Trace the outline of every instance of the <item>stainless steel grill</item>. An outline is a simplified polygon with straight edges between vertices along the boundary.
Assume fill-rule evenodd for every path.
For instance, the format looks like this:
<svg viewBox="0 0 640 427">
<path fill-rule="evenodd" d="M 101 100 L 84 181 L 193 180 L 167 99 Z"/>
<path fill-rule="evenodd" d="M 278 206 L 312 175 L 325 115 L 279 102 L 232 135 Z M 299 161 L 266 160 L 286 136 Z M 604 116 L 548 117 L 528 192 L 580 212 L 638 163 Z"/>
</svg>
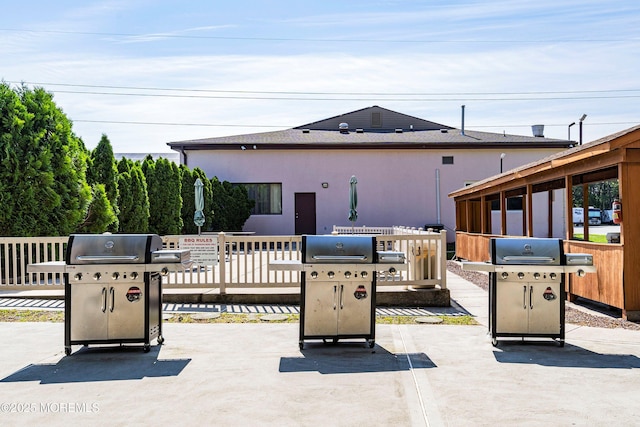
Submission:
<svg viewBox="0 0 640 427">
<path fill-rule="evenodd" d="M 463 262 L 463 269 L 489 272 L 489 329 L 494 347 L 498 345 L 498 337 L 546 337 L 555 339 L 564 347 L 565 333 L 565 302 L 566 298 L 564 281 L 566 273 L 575 273 L 581 276 L 588 272 L 596 272 L 591 254 L 564 254 L 562 239 L 523 238 L 493 238 L 490 242 L 490 263 Z"/>
<path fill-rule="evenodd" d="M 29 272 L 63 273 L 65 288 L 65 355 L 71 354 L 72 345 L 142 343 L 145 352 L 150 350 L 150 341 L 156 338 L 159 345 L 165 340 L 162 334 L 162 284 L 161 275 L 191 265 L 189 250 L 163 250 L 160 236 L 153 234 L 110 234 L 92 235 L 76 234 L 69 237 L 65 261 L 33 264 L 29 266 Z"/>
<path fill-rule="evenodd" d="M 302 260 L 300 324 L 299 345 L 302 350 L 306 339 L 317 339 L 337 341 L 340 339 L 365 338 L 371 348 L 375 345 L 376 276 L 379 270 L 384 269 L 392 272 L 404 265 L 404 253 L 392 252 L 376 252 L 376 238 L 369 236 L 356 236 L 334 235 L 317 236 L 302 236 Z"/>
</svg>

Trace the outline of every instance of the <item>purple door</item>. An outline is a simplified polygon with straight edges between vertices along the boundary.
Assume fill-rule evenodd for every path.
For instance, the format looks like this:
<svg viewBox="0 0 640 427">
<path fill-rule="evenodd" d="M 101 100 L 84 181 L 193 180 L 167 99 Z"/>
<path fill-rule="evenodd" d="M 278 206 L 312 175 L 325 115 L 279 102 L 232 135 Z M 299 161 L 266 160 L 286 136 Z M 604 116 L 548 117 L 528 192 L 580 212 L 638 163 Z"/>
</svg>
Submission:
<svg viewBox="0 0 640 427">
<path fill-rule="evenodd" d="M 298 235 L 307 234 L 312 235 L 316 234 L 316 202 L 315 193 L 295 193 L 295 234 Z"/>
</svg>

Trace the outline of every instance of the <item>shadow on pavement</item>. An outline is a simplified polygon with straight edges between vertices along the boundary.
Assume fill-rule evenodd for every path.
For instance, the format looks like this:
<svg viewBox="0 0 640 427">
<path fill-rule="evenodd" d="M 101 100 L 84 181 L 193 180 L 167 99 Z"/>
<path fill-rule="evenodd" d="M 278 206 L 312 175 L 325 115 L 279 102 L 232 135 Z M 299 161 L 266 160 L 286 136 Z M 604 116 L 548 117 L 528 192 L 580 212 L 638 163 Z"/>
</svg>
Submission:
<svg viewBox="0 0 640 427">
<path fill-rule="evenodd" d="M 372 350 L 361 343 L 341 343 L 331 344 L 306 342 L 302 357 L 284 357 L 280 358 L 279 372 L 318 372 L 322 374 L 335 374 L 404 371 L 411 369 L 417 369 L 436 368 L 435 364 L 425 353 L 392 353 L 377 345 Z"/>
<path fill-rule="evenodd" d="M 635 369 L 640 368 L 640 358 L 634 355 L 606 354 L 597 353 L 567 343 L 562 349 L 555 342 L 509 341 L 499 341 L 500 350 L 494 350 L 494 356 L 499 363 L 534 364 L 544 366 L 575 368 L 614 369 Z"/>
<path fill-rule="evenodd" d="M 31 364 L 0 380 L 1 383 L 16 382 L 38 381 L 43 384 L 108 381 L 142 379 L 146 377 L 163 377 L 179 375 L 192 359 L 180 359 L 162 360 L 157 358 L 161 346 L 152 346 L 150 353 L 144 353 L 140 347 L 100 347 L 92 348 L 84 347 L 70 356 L 62 358 L 57 363 L 45 364 Z"/>
</svg>

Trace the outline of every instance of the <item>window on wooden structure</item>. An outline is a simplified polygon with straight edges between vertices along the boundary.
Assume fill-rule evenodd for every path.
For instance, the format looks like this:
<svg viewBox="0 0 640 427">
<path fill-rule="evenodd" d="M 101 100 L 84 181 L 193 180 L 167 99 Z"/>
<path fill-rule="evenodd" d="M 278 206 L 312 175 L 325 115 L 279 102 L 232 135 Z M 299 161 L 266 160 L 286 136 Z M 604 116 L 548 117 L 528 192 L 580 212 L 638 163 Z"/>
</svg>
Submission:
<svg viewBox="0 0 640 427">
<path fill-rule="evenodd" d="M 282 215 L 282 183 L 252 183 L 250 184 L 242 184 L 247 188 L 249 200 L 250 199 L 255 201 L 255 205 L 251 212 L 252 215 Z"/>
<path fill-rule="evenodd" d="M 507 210 L 513 210 L 517 211 L 518 210 L 522 210 L 523 206 L 522 200 L 523 202 L 522 196 L 518 196 L 520 197 L 507 198 Z M 491 203 L 491 209 L 494 210 L 500 210 L 500 200 L 493 200 Z"/>
<path fill-rule="evenodd" d="M 450 165 L 454 164 L 454 157 L 452 156 L 442 156 L 442 164 L 445 165 Z"/>
<path fill-rule="evenodd" d="M 372 112 L 371 115 L 371 126 L 374 128 L 378 128 L 382 127 L 382 116 L 381 112 Z"/>
</svg>

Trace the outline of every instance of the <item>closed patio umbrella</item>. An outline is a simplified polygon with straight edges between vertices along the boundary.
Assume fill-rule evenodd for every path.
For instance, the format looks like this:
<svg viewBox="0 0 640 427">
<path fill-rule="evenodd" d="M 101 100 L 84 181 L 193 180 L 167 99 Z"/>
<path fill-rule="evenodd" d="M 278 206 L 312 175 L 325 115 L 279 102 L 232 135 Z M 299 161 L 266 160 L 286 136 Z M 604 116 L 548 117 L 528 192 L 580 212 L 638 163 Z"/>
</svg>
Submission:
<svg viewBox="0 0 640 427">
<path fill-rule="evenodd" d="M 194 183 L 195 191 L 195 205 L 194 222 L 197 227 L 198 225 L 198 236 L 201 232 L 201 228 L 205 222 L 205 216 L 203 212 L 204 208 L 204 202 L 203 189 L 204 185 L 199 177 Z"/>
<path fill-rule="evenodd" d="M 354 226 L 358 216 L 357 213 L 357 179 L 354 175 L 350 179 L 350 207 L 348 220 L 352 223 L 352 235 L 354 231 Z"/>
</svg>

